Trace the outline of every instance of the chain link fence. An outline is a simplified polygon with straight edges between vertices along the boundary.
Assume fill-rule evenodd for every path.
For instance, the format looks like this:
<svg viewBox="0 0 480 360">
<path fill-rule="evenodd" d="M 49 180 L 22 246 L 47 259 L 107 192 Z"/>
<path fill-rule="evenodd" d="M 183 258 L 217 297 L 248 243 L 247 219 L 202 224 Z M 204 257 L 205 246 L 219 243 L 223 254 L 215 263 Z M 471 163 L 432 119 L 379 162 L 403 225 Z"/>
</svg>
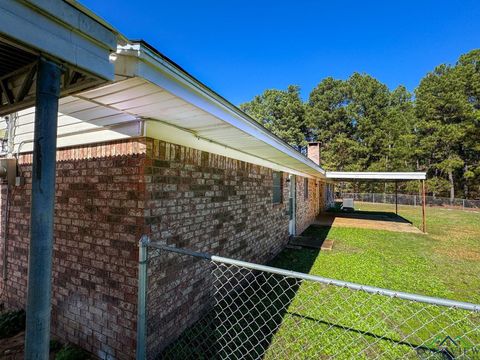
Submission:
<svg viewBox="0 0 480 360">
<path fill-rule="evenodd" d="M 181 273 L 171 276 L 169 295 L 159 294 L 161 286 L 150 271 L 145 283 L 146 296 L 145 339 L 141 339 L 147 348 L 145 358 L 172 359 L 467 359 L 480 359 L 480 305 L 399 292 L 299 273 L 151 243 L 148 248 L 149 254 L 146 264 L 164 264 L 172 261 L 185 267 L 194 281 L 185 284 Z M 173 322 L 174 327 L 166 332 L 164 327 Z M 201 302 L 186 300 L 192 293 L 198 295 L 191 298 Z M 156 271 L 161 271 L 162 266 L 153 265 Z"/>
<path fill-rule="evenodd" d="M 452 201 L 450 198 L 426 196 L 426 206 L 434 206 L 453 207 L 465 209 L 480 209 L 480 200 L 474 200 L 454 198 Z M 395 194 L 373 193 L 341 193 L 339 198 L 352 198 L 357 201 L 365 202 L 378 203 L 395 204 Z M 398 204 L 402 205 L 421 206 L 422 202 L 422 198 L 418 195 L 398 194 Z"/>
</svg>

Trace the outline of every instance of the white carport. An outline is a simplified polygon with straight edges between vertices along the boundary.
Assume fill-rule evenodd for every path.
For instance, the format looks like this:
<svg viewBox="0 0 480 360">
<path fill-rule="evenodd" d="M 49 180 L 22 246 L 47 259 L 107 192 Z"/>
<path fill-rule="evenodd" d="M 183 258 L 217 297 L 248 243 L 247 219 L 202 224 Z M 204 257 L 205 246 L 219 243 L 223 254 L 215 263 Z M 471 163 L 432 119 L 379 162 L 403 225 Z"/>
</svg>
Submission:
<svg viewBox="0 0 480 360">
<path fill-rule="evenodd" d="M 425 186 L 426 172 L 340 172 L 326 171 L 326 178 L 329 179 L 340 182 L 349 182 L 370 181 L 393 182 L 395 183 L 395 210 L 398 215 L 398 182 L 409 181 L 421 181 L 422 201 L 422 231 L 426 233 L 426 217 Z"/>
</svg>

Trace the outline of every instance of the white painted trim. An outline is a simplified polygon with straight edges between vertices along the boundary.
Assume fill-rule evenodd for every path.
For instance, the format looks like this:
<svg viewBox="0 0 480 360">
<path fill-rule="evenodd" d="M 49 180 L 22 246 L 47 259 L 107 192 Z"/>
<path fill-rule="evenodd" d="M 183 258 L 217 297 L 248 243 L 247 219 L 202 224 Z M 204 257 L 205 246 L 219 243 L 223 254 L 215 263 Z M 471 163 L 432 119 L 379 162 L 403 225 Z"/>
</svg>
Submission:
<svg viewBox="0 0 480 360">
<path fill-rule="evenodd" d="M 116 35 L 90 17 L 63 1 L 59 0 L 39 0 L 27 1 L 1 0 L 0 5 L 0 34 L 21 43 L 35 51 L 68 63 L 107 80 L 113 80 L 114 66 L 109 61 L 109 54 L 116 49 L 117 41 Z"/>
<path fill-rule="evenodd" d="M 426 180 L 426 172 L 340 172 L 326 171 L 326 179 L 345 180 L 381 180 L 390 181 L 395 180 L 399 181 L 416 180 Z"/>
<path fill-rule="evenodd" d="M 77 131 L 70 130 L 64 133 L 59 133 L 57 136 L 57 148 L 65 147 L 80 146 L 87 144 L 112 141 L 121 139 L 132 138 L 142 136 L 143 126 L 144 120 L 132 120 L 127 122 L 90 128 Z M 22 134 L 16 137 L 14 148 L 14 152 L 18 152 L 19 146 L 21 148 L 19 153 L 25 153 L 33 151 L 33 132 Z"/>
</svg>

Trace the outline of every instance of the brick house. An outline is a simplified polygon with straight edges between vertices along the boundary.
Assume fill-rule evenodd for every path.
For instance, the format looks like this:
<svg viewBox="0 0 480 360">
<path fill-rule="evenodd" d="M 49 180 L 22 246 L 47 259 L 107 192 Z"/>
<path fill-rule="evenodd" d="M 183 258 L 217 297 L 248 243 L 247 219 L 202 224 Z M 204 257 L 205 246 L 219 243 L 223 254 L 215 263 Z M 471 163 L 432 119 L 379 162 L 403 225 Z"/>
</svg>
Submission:
<svg viewBox="0 0 480 360">
<path fill-rule="evenodd" d="M 306 157 L 263 128 L 245 114 L 144 42 L 132 42 L 118 47 L 115 63 L 115 80 L 62 98 L 59 107 L 54 241 L 52 333 L 62 340 L 78 344 L 101 358 L 130 359 L 135 357 L 138 260 L 138 240 L 144 234 L 167 244 L 262 263 L 274 257 L 286 244 L 290 235 L 300 234 L 326 206 L 332 190 L 325 177 L 325 171 L 319 166 L 320 150 L 317 144 L 311 144 Z M 34 108 L 20 111 L 9 119 L 14 122 L 15 133 L 10 135 L 20 178 L 19 186 L 3 185 L 1 194 L 2 244 L 0 261 L 4 270 L 2 281 L 2 302 L 9 308 L 25 307 L 27 281 L 33 126 Z M 164 334 L 174 334 L 182 329 L 178 325 L 179 309 L 173 309 L 163 327 Z M 182 319 L 182 326 L 188 325 L 194 318 Z M 190 306 L 201 299 L 191 299 Z"/>
</svg>

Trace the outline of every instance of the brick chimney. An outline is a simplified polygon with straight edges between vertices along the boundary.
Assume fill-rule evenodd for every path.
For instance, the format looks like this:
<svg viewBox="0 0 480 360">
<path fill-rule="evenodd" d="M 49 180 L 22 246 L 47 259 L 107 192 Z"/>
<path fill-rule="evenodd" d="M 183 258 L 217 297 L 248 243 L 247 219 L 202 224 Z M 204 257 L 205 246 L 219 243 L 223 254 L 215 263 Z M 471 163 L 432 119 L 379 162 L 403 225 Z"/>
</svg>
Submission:
<svg viewBox="0 0 480 360">
<path fill-rule="evenodd" d="M 320 165 L 320 144 L 317 142 L 312 142 L 308 143 L 308 153 L 307 155 L 309 159 L 310 159 L 318 165 Z"/>
</svg>

